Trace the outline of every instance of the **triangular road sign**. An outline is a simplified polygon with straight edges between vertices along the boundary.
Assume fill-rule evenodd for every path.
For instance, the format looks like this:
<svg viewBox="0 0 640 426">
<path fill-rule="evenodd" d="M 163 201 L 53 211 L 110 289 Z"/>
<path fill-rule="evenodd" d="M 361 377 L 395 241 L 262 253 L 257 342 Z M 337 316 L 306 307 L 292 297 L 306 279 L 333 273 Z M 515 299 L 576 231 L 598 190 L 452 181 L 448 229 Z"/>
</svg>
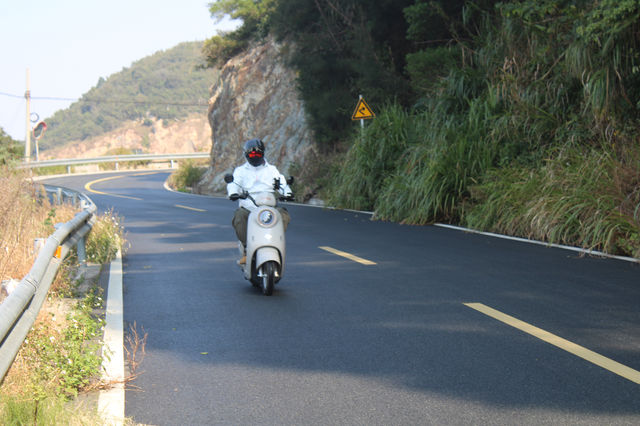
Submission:
<svg viewBox="0 0 640 426">
<path fill-rule="evenodd" d="M 371 109 L 365 101 L 364 98 L 360 98 L 352 116 L 352 120 L 369 119 L 376 117 Z"/>
</svg>

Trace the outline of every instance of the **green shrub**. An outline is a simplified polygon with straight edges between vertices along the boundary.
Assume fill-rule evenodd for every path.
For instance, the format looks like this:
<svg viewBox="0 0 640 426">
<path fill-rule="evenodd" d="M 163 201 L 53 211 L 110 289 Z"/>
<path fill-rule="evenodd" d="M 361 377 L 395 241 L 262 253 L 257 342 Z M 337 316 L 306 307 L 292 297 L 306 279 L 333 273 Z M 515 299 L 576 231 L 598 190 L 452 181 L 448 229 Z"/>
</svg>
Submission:
<svg viewBox="0 0 640 426">
<path fill-rule="evenodd" d="M 67 167 L 62 165 L 60 166 L 51 166 L 35 168 L 33 170 L 35 175 L 43 176 L 48 175 L 67 174 Z M 71 170 L 74 171 L 75 167 L 72 166 Z"/>
<path fill-rule="evenodd" d="M 24 153 L 24 150 L 19 142 L 14 140 L 0 127 L 0 165 L 13 164 L 19 162 L 22 157 Z"/>
<path fill-rule="evenodd" d="M 407 71 L 410 76 L 411 83 L 417 93 L 423 93 L 431 91 L 439 82 L 439 80 L 445 78 L 448 74 L 450 69 L 454 68 L 458 64 L 460 56 L 460 50 L 449 47 L 437 47 L 408 54 L 407 57 Z"/>
<path fill-rule="evenodd" d="M 169 179 L 169 185 L 179 191 L 188 192 L 199 182 L 205 172 L 206 168 L 198 166 L 193 160 L 187 160 L 180 163 L 178 170 L 171 175 Z"/>
<path fill-rule="evenodd" d="M 0 424 L 93 424 L 101 421 L 97 418 L 88 419 L 86 413 L 70 408 L 66 403 L 81 391 L 85 390 L 99 378 L 102 358 L 99 354 L 101 331 L 105 321 L 92 315 L 92 309 L 102 307 L 102 300 L 98 295 L 98 290 L 94 289 L 81 299 L 62 322 L 67 325 L 60 327 L 61 320 L 49 315 L 37 321 L 31 330 L 20 350 L 18 366 L 12 368 L 13 372 L 11 388 L 0 394 Z"/>
</svg>

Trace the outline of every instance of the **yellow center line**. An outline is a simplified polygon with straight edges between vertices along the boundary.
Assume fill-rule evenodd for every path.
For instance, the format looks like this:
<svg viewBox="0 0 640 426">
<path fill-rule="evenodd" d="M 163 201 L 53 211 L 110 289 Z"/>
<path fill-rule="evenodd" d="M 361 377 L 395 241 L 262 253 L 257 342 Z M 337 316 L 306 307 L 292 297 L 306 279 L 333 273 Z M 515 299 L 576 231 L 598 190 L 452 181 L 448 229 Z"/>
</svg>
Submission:
<svg viewBox="0 0 640 426">
<path fill-rule="evenodd" d="M 130 176 L 142 176 L 156 174 L 161 173 L 163 172 L 153 171 L 148 171 L 146 172 L 142 172 L 129 175 Z M 120 177 L 124 177 L 127 175 L 124 175 Z"/>
<path fill-rule="evenodd" d="M 605 369 L 640 385 L 640 372 L 567 340 L 496 310 L 480 303 L 464 303 L 464 305 L 533 336 L 568 352 Z"/>
<path fill-rule="evenodd" d="M 84 188 L 89 192 L 104 195 L 115 197 L 122 198 L 137 200 L 142 201 L 143 199 L 135 197 L 109 193 L 104 192 L 93 189 L 92 186 L 93 184 L 115 179 L 121 178 L 129 176 L 139 176 L 157 173 L 159 172 L 144 172 L 146 173 L 141 173 L 129 175 L 124 175 L 112 176 L 91 181 L 85 184 Z"/>
<path fill-rule="evenodd" d="M 189 210 L 200 212 L 205 212 L 207 211 L 202 209 L 186 206 L 178 204 L 175 204 L 177 205 L 173 205 L 176 207 Z"/>
<path fill-rule="evenodd" d="M 359 257 L 352 254 L 335 249 L 331 247 L 325 246 L 320 246 L 319 248 L 326 251 L 346 258 L 364 265 L 375 265 L 376 263 L 372 261 L 365 259 Z"/>
</svg>

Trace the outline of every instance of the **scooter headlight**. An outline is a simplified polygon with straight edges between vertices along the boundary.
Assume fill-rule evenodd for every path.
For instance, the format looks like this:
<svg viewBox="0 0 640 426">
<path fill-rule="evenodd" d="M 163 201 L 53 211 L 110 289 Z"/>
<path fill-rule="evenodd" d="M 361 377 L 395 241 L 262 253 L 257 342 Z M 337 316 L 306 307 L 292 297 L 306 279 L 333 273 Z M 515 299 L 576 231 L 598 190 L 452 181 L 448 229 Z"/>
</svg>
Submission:
<svg viewBox="0 0 640 426">
<path fill-rule="evenodd" d="M 273 226 L 276 222 L 276 215 L 270 210 L 265 209 L 260 212 L 258 216 L 258 220 L 261 225 L 265 227 L 269 227 Z"/>
</svg>

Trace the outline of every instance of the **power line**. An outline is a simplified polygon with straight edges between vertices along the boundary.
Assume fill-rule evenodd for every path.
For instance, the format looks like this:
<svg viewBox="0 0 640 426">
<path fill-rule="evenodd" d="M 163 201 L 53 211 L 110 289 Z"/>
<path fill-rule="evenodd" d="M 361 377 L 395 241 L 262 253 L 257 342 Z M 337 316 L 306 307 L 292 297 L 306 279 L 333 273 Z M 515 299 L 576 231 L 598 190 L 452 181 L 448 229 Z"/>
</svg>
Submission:
<svg viewBox="0 0 640 426">
<path fill-rule="evenodd" d="M 18 98 L 24 99 L 25 96 L 23 95 L 21 96 L 7 93 L 3 92 L 0 92 L 0 95 L 9 97 Z"/>
<path fill-rule="evenodd" d="M 130 99 L 98 99 L 100 98 L 93 99 L 53 97 L 44 97 L 30 96 L 31 100 L 69 101 L 74 102 L 81 102 L 101 104 L 125 104 L 148 105 L 173 106 L 208 106 L 208 101 L 204 100 L 195 103 L 191 102 L 169 102 L 147 101 L 142 101 Z M 4 92 L 0 92 L 0 96 L 4 96 L 14 98 L 24 99 L 25 95 L 17 95 Z"/>
</svg>

